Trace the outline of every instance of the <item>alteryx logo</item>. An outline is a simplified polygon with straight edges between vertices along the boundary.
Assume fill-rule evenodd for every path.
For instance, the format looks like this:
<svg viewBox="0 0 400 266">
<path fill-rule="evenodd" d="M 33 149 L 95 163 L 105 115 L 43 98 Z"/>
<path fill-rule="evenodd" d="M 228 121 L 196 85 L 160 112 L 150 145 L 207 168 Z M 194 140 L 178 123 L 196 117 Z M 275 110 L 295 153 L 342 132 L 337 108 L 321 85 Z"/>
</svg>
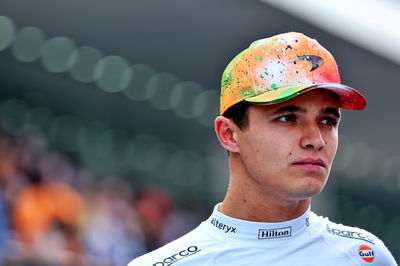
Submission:
<svg viewBox="0 0 400 266">
<path fill-rule="evenodd" d="M 166 266 L 171 265 L 176 262 L 186 258 L 199 252 L 202 249 L 200 249 L 196 246 L 189 246 L 188 248 L 172 255 L 166 258 L 162 261 L 154 263 L 153 266 Z"/>
<path fill-rule="evenodd" d="M 211 222 L 212 225 L 221 230 L 225 232 L 226 233 L 236 233 L 236 227 L 230 226 L 223 223 L 219 221 L 215 218 L 212 218 L 210 222 Z"/>
<path fill-rule="evenodd" d="M 258 238 L 259 239 L 270 239 L 277 238 L 290 237 L 291 235 L 292 227 L 283 227 L 285 228 L 267 229 L 259 229 Z"/>
</svg>

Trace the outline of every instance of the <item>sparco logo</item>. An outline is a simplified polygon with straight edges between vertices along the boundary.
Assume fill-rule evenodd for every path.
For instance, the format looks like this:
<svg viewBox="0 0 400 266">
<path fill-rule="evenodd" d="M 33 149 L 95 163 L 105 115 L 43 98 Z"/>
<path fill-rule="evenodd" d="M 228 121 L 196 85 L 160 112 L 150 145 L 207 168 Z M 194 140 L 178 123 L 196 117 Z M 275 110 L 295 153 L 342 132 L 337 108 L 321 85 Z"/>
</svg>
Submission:
<svg viewBox="0 0 400 266">
<path fill-rule="evenodd" d="M 152 265 L 155 266 L 166 266 L 171 265 L 179 260 L 187 258 L 187 257 L 197 253 L 197 252 L 202 251 L 196 246 L 190 246 L 185 250 L 183 250 L 166 258 L 161 262 L 157 262 Z"/>
<path fill-rule="evenodd" d="M 284 227 L 286 228 L 268 229 L 261 229 L 259 230 L 258 239 L 267 239 L 278 238 L 287 237 L 291 236 L 291 233 L 292 227 Z"/>
<path fill-rule="evenodd" d="M 339 236 L 349 238 L 361 240 L 374 244 L 374 240 L 371 236 L 363 234 L 364 233 L 359 232 L 343 230 L 333 228 L 331 229 L 327 224 L 327 229 L 328 233 Z"/>
<path fill-rule="evenodd" d="M 212 222 L 210 223 L 219 229 L 222 230 L 226 233 L 232 232 L 230 233 L 236 233 L 236 228 L 232 226 L 229 226 L 223 223 L 219 222 L 216 218 L 212 218 L 210 222 Z"/>
</svg>

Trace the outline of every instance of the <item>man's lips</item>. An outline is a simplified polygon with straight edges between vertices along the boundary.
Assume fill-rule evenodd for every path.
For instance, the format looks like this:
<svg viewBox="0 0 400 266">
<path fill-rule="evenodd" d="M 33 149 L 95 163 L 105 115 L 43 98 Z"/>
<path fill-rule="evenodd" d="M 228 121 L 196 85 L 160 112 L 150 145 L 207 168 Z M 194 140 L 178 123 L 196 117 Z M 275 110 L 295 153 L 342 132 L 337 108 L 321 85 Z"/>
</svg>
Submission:
<svg viewBox="0 0 400 266">
<path fill-rule="evenodd" d="M 308 159 L 304 159 L 299 161 L 297 161 L 292 164 L 299 165 L 311 165 L 320 166 L 325 168 L 326 166 L 326 165 L 322 159 L 318 159 L 306 158 Z"/>
</svg>

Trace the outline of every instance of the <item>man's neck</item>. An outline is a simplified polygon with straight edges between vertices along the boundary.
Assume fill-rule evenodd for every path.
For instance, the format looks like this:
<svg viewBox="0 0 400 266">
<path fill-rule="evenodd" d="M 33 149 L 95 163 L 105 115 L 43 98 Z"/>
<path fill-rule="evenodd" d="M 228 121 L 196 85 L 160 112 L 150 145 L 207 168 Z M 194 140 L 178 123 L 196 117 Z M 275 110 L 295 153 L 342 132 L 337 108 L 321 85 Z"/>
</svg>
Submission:
<svg viewBox="0 0 400 266">
<path fill-rule="evenodd" d="M 302 215 L 306 211 L 310 204 L 310 199 L 296 201 L 291 204 L 271 204 L 271 202 L 265 201 L 253 200 L 249 198 L 245 197 L 237 198 L 233 199 L 229 192 L 220 206 L 219 211 L 225 215 L 230 217 L 239 219 L 244 220 L 258 222 L 281 222 L 291 220 L 296 218 Z"/>
<path fill-rule="evenodd" d="M 300 199 L 287 199 L 282 195 L 280 195 L 271 189 L 261 187 L 254 179 L 250 178 L 246 171 L 240 167 L 238 168 L 232 165 L 231 170 L 230 184 L 226 195 L 219 209 L 219 211 L 228 216 L 244 220 L 259 222 L 280 222 L 290 220 L 301 216 L 308 208 L 312 198 Z"/>
</svg>

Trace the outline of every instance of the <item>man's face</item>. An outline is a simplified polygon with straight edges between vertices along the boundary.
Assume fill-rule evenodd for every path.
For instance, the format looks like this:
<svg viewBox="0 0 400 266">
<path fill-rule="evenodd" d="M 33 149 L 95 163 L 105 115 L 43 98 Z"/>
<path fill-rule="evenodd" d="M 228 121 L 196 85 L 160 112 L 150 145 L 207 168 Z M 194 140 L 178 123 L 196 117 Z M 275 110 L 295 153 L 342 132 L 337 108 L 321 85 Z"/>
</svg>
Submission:
<svg viewBox="0 0 400 266">
<path fill-rule="evenodd" d="M 245 130 L 238 130 L 234 133 L 239 149 L 239 156 L 245 170 L 253 181 L 257 184 L 257 188 L 280 198 L 290 200 L 306 199 L 319 193 L 326 183 L 338 145 L 338 123 L 340 118 L 338 101 L 333 94 L 324 90 L 314 90 L 302 94 L 292 99 L 282 103 L 271 105 L 253 105 L 249 107 L 248 113 L 249 125 Z"/>
</svg>

